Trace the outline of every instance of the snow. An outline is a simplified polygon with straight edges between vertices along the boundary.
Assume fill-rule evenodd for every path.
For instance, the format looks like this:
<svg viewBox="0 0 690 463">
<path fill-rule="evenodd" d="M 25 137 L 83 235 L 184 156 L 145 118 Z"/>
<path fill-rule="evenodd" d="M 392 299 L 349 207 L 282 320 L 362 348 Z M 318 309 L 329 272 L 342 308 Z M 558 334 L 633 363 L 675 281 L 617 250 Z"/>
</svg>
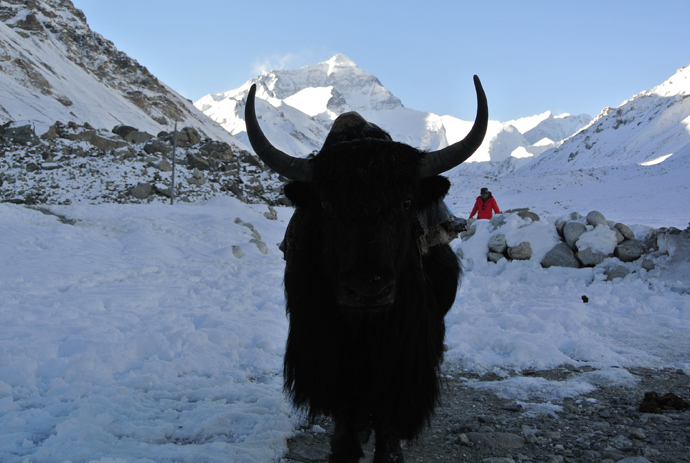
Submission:
<svg viewBox="0 0 690 463">
<path fill-rule="evenodd" d="M 95 205 L 48 206 L 50 214 L 14 205 L 0 204 L 1 261 L 18 264 L 0 266 L 0 460 L 9 462 L 92 461 L 136 462 L 206 461 L 275 462 L 286 452 L 285 440 L 303 422 L 281 395 L 281 365 L 287 329 L 281 284 L 284 262 L 276 244 L 281 240 L 292 210 L 278 207 L 278 221 L 265 219 L 266 207 L 218 197 L 203 204 Z M 498 230 L 485 220 L 475 222 L 476 236 L 467 242 L 453 241 L 452 247 L 463 251 L 465 276 L 447 322 L 445 371 L 456 376 L 465 371 L 508 375 L 528 369 L 546 369 L 565 365 L 595 368 L 563 382 L 516 376 L 500 382 L 470 382 L 471 387 L 492 388 L 495 393 L 522 401 L 527 413 L 558 413 L 558 400 L 587 393 L 601 384 L 626 384 L 634 380 L 621 367 L 674 367 L 690 372 L 690 281 L 688 244 L 670 241 L 659 244 L 669 253 L 668 265 L 655 273 L 642 271 L 608 283 L 600 269 L 541 268 L 539 260 L 557 240 L 553 224 L 567 209 L 553 205 L 549 176 L 528 179 L 535 191 L 529 198 L 536 211 L 553 210 L 536 222 L 510 214 Z M 491 263 L 480 257 L 489 238 L 501 231 L 510 246 L 529 240 L 535 254 L 531 260 Z M 646 222 L 629 224 L 641 237 L 652 223 L 677 224 L 676 216 L 659 209 Z M 521 179 L 507 176 L 497 197 L 500 205 L 516 201 Z M 570 185 L 567 194 L 579 205 L 589 203 L 590 184 Z M 621 188 L 628 171 L 610 172 L 605 188 Z M 618 207 L 620 217 L 636 217 L 639 197 Z M 267 255 L 261 252 L 247 223 L 252 224 L 268 247 Z M 674 205 L 679 210 L 690 206 L 687 196 Z M 449 204 L 462 200 L 462 195 L 451 193 Z M 238 245 L 245 256 L 234 257 Z M 655 199 L 647 198 L 650 211 Z"/>
<path fill-rule="evenodd" d="M 277 148 L 297 156 L 306 156 L 319 149 L 337 115 L 350 111 L 357 111 L 366 119 L 389 132 L 393 139 L 424 150 L 438 150 L 463 139 L 472 127 L 473 121 L 463 121 L 450 115 L 440 116 L 432 113 L 405 108 L 398 98 L 391 94 L 376 77 L 359 68 L 353 61 L 342 55 L 337 55 L 327 61 L 298 69 L 271 71 L 246 83 L 242 87 L 220 94 L 204 96 L 194 104 L 198 109 L 222 126 L 243 143 L 247 141 L 244 122 L 243 104 L 252 83 L 258 84 L 257 99 L 268 101 L 272 107 L 258 108 L 257 112 L 267 124 L 265 131 L 267 137 Z M 542 114 L 504 123 L 491 120 L 484 142 L 468 162 L 472 163 L 489 161 L 499 163 L 510 158 L 535 158 L 552 146 L 543 146 L 542 138 L 559 141 L 583 127 L 592 119 L 588 115 L 572 116 L 568 115 L 554 116 L 548 111 Z M 284 111 L 285 104 L 301 113 Z M 467 93 L 474 91 L 468 76 Z M 529 132 L 529 140 L 522 135 Z"/>
<path fill-rule="evenodd" d="M 70 206 L 46 206 L 41 210 L 0 203 L 0 410 L 0 462 L 276 462 L 286 453 L 286 439 L 305 421 L 282 396 L 282 358 L 287 331 L 282 284 L 284 262 L 276 244 L 281 241 L 293 210 L 277 207 L 278 221 L 265 218 L 266 208 L 222 196 L 200 204 L 80 204 L 76 191 L 64 191 L 76 197 Z M 473 161 L 448 173 L 452 186 L 446 201 L 457 216 L 467 216 L 481 187 L 490 187 L 502 210 L 527 206 L 542 217 L 534 222 L 510 214 L 499 229 L 486 220 L 474 222 L 474 238 L 451 243 L 454 250 L 462 253 L 465 276 L 448 317 L 444 374 L 495 373 L 505 381 L 468 381 L 468 385 L 521 401 L 528 413 L 560 413 L 559 400 L 584 395 L 599 386 L 632 384 L 635 380 L 625 367 L 678 368 L 690 374 L 690 244 L 670 235 L 663 237 L 653 271 L 638 270 L 621 279 L 606 281 L 603 268 L 541 268 L 540 260 L 558 240 L 553 223 L 566 213 L 599 210 L 610 220 L 627 224 L 641 240 L 651 227 L 688 226 L 690 153 L 688 69 L 682 69 L 667 82 L 603 113 L 586 128 L 563 142 L 559 135 L 565 124 L 584 124 L 577 116 L 544 114 L 506 123 L 491 120 L 487 138 Z M 431 149 L 458 141 L 473 123 L 406 108 L 377 81 L 341 54 L 322 64 L 261 75 L 257 103 L 262 128 L 279 147 L 304 156 L 320 146 L 336 113 L 354 109 L 391 132 L 396 140 Z M 156 127 L 120 95 L 98 86 L 49 42 L 28 50 L 64 78 L 51 80 L 54 90 L 74 102 L 70 110 L 52 101 L 33 106 L 34 92 L 18 91 L 15 80 L 0 75 L 12 113 L 38 123 L 52 122 L 71 110 L 98 127 L 114 125 L 109 108 L 143 130 Z M 249 83 L 239 89 L 203 98 L 196 104 L 243 141 L 243 102 Z M 489 239 L 503 233 L 509 246 L 529 241 L 533 252 L 531 260 L 486 262 Z M 527 370 L 564 367 L 587 367 L 565 381 L 511 375 Z M 581 239 L 594 249 L 609 250 L 615 237 L 605 226 L 589 229 Z M 0 22 L 0 31 L 14 57 L 25 40 Z M 103 107 L 84 105 L 79 95 L 98 95 Z"/>
</svg>

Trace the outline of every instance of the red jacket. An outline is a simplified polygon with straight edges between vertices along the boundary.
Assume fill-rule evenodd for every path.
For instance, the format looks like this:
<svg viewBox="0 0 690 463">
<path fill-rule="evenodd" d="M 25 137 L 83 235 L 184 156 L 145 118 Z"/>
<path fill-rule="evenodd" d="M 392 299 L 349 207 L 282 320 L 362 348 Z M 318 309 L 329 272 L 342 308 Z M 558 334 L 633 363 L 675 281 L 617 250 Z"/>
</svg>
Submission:
<svg viewBox="0 0 690 463">
<path fill-rule="evenodd" d="M 500 211 L 494 198 L 491 195 L 485 202 L 480 195 L 477 198 L 473 209 L 471 213 L 470 218 L 474 217 L 474 214 L 478 212 L 477 219 L 491 219 L 493 214 L 492 213 L 492 209 L 496 214 L 500 214 Z"/>
</svg>

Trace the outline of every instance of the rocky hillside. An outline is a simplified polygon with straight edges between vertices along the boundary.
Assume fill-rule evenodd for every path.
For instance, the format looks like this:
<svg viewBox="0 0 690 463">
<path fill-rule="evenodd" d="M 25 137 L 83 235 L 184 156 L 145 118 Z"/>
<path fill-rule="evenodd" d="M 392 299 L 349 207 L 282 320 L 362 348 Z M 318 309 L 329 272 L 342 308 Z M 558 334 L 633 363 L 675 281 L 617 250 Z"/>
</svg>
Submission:
<svg viewBox="0 0 690 463">
<path fill-rule="evenodd" d="M 174 123 L 194 128 L 205 136 L 242 148 L 230 135 L 198 110 L 188 101 L 160 81 L 143 66 L 119 50 L 108 40 L 90 29 L 83 13 L 68 0 L 4 0 L 0 4 L 0 122 L 27 121 L 34 126 L 36 133 L 41 135 L 56 121 L 89 124 L 94 127 L 108 129 L 120 124 L 131 125 L 150 133 L 157 133 L 162 130 L 172 130 Z"/>
<path fill-rule="evenodd" d="M 8 123 L 0 126 L 0 201 L 31 205 L 44 204 L 101 203 L 105 202 L 130 203 L 169 202 L 173 178 L 173 152 L 175 163 L 175 196 L 178 201 L 200 201 L 219 195 L 229 195 L 249 203 L 281 204 L 286 200 L 282 199 L 281 182 L 277 175 L 267 170 L 257 158 L 246 151 L 235 151 L 228 143 L 204 137 L 193 127 L 184 127 L 177 134 L 161 130 L 156 136 L 129 126 L 116 126 L 111 131 L 95 128 L 88 124 L 66 123 L 56 122 L 44 135 L 37 136 L 31 125 Z"/>
</svg>

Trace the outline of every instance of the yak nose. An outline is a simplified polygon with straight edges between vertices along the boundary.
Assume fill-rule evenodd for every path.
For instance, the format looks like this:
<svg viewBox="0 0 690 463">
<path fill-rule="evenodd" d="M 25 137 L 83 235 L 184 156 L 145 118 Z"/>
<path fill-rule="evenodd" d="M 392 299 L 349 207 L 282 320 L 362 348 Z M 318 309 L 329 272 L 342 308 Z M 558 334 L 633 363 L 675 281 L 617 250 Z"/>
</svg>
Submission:
<svg viewBox="0 0 690 463">
<path fill-rule="evenodd" d="M 352 275 L 344 279 L 343 289 L 344 291 L 344 301 L 346 305 L 362 307 L 370 306 L 375 307 L 391 304 L 393 301 L 395 286 L 394 276 L 385 274 L 382 272 L 370 272 L 361 274 Z"/>
</svg>

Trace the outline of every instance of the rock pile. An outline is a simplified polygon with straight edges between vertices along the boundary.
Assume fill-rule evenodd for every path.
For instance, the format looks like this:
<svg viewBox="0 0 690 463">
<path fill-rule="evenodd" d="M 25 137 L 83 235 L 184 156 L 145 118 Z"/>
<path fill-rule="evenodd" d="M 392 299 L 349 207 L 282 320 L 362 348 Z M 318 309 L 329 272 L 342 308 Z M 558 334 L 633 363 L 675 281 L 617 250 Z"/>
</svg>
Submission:
<svg viewBox="0 0 690 463">
<path fill-rule="evenodd" d="M 544 246 L 538 241 L 543 240 L 543 234 L 520 233 L 529 238 L 522 242 L 509 244 L 506 239 L 506 235 L 512 232 L 519 221 L 518 228 L 524 228 L 536 223 L 545 224 L 538 215 L 524 209 L 520 209 L 494 216 L 488 223 L 484 222 L 483 228 L 491 234 L 488 244 L 486 256 L 487 261 L 496 263 L 503 259 L 514 260 L 523 260 L 538 259 L 543 268 L 566 267 L 573 268 L 596 267 L 604 268 L 604 273 L 609 281 L 616 278 L 623 278 L 629 274 L 643 269 L 648 272 L 654 270 L 656 258 L 660 257 L 658 239 L 668 234 L 681 233 L 676 229 L 645 230 L 644 236 L 637 238 L 633 230 L 626 224 L 608 220 L 601 212 L 591 211 L 585 216 L 575 212 L 560 217 L 553 223 L 554 231 L 549 236 L 556 236 L 559 241 L 547 253 L 545 248 L 540 255 L 535 256 L 533 250 L 534 246 Z M 479 222 L 471 218 L 468 222 L 468 229 L 460 234 L 461 240 L 466 241 L 474 238 L 479 226 Z M 477 245 L 486 246 L 480 239 Z M 516 215 L 523 220 L 516 219 Z"/>
<path fill-rule="evenodd" d="M 185 201 L 203 200 L 218 195 L 232 195 L 247 203 L 286 204 L 287 200 L 282 194 L 282 181 L 249 152 L 234 150 L 227 143 L 209 139 L 192 127 L 183 127 L 177 133 L 163 132 L 153 135 L 125 125 L 116 126 L 110 131 L 94 128 L 88 124 L 56 122 L 39 138 L 31 125 L 8 122 L 0 127 L 0 202 L 11 202 L 21 204 L 69 204 L 73 202 L 99 203 L 104 202 L 133 203 L 169 200 L 171 194 L 173 154 L 173 140 L 176 144 L 175 156 L 176 172 L 175 197 Z"/>
</svg>

